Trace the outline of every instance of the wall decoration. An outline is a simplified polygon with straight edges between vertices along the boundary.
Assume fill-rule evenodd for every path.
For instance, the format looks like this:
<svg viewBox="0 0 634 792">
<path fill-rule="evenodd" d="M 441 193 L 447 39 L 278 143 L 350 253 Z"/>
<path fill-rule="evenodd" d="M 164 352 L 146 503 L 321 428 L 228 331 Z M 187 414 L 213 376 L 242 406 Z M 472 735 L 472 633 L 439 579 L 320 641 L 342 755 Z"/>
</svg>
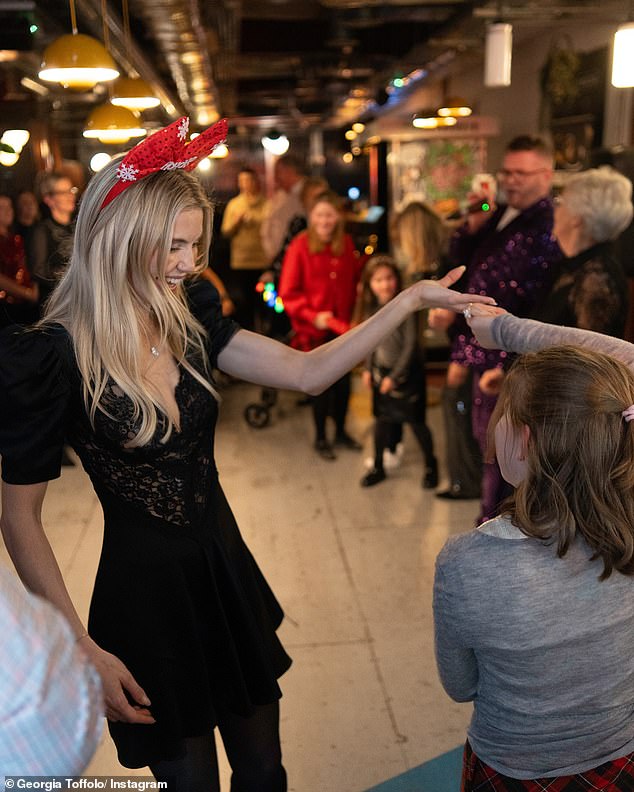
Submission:
<svg viewBox="0 0 634 792">
<path fill-rule="evenodd" d="M 420 200 L 430 204 L 440 213 L 448 214 L 456 210 L 465 203 L 475 174 L 485 170 L 486 161 L 486 144 L 484 140 L 451 140 L 439 138 L 404 142 L 398 141 L 393 142 L 388 157 L 392 208 L 398 208 L 412 200 Z"/>
</svg>

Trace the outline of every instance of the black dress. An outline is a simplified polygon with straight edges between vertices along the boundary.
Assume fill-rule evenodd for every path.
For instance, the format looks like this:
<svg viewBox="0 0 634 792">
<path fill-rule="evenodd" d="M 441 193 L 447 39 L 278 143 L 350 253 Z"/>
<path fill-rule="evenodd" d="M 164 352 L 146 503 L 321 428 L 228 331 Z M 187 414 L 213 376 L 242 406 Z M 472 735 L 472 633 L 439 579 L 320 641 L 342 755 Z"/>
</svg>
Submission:
<svg viewBox="0 0 634 792">
<path fill-rule="evenodd" d="M 161 426 L 151 444 L 137 449 L 123 447 L 135 428 L 131 402 L 112 382 L 106 393 L 108 416 L 99 410 L 94 431 L 85 410 L 70 336 L 58 326 L 28 333 L 10 327 L 0 333 L 0 446 L 3 480 L 16 485 L 47 481 L 59 476 L 62 447 L 66 441 L 76 450 L 102 504 L 105 519 L 103 547 L 90 608 L 89 633 L 102 648 L 119 656 L 149 696 L 156 725 L 109 724 L 122 765 L 139 768 L 161 759 L 175 759 L 183 754 L 182 738 L 209 733 L 223 709 L 248 717 L 254 706 L 273 702 L 281 696 L 277 680 L 291 662 L 275 634 L 284 614 L 242 539 L 219 482 L 212 450 L 218 403 L 184 368 L 175 392 L 182 426 L 163 444 Z M 211 366 L 239 326 L 222 317 L 216 290 L 204 281 L 191 290 L 192 309 L 207 330 Z"/>
</svg>

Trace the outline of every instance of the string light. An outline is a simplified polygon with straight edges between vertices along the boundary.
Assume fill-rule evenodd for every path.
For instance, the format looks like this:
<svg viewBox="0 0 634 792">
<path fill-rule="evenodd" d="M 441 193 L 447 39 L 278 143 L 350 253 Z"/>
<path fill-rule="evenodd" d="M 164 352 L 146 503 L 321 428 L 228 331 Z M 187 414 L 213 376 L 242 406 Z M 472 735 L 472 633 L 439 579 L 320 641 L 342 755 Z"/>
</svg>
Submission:
<svg viewBox="0 0 634 792">
<path fill-rule="evenodd" d="M 275 284 L 271 282 L 263 282 L 261 281 L 257 283 L 255 288 L 256 292 L 260 293 L 265 304 L 279 314 L 284 313 L 284 304 L 275 287 Z"/>
</svg>

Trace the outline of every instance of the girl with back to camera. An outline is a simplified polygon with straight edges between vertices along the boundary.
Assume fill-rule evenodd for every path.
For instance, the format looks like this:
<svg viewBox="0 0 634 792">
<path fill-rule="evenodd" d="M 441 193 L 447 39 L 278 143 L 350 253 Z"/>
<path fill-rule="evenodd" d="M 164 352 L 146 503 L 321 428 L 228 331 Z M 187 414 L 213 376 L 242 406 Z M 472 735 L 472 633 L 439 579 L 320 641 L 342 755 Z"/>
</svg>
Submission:
<svg viewBox="0 0 634 792">
<path fill-rule="evenodd" d="M 469 298 L 447 288 L 463 274 L 461 267 L 439 282 L 423 282 L 398 296 L 367 322 L 338 339 L 306 354 L 242 329 L 222 314 L 217 291 L 205 280 L 185 290 L 185 281 L 206 266 L 212 217 L 211 205 L 199 181 L 189 172 L 227 136 L 224 121 L 188 142 L 188 119 L 183 118 L 144 141 L 94 176 L 82 197 L 70 263 L 51 298 L 44 320 L 31 332 L 10 328 L 0 334 L 0 449 L 3 479 L 1 528 L 9 552 L 25 585 L 61 609 L 102 678 L 106 712 L 121 764 L 136 768 L 149 766 L 156 779 L 168 781 L 169 792 L 217 792 L 219 788 L 214 729 L 218 725 L 232 769 L 231 792 L 282 792 L 287 788 L 279 737 L 279 679 L 291 662 L 275 634 L 284 614 L 243 541 L 222 490 L 214 458 L 213 435 L 219 406 L 211 374 L 213 368 L 260 385 L 318 393 L 341 377 L 413 311 L 429 305 L 464 308 Z M 60 459 L 65 440 L 76 450 L 101 502 L 106 524 L 87 631 L 73 606 L 41 521 L 47 482 L 60 476 Z"/>
<path fill-rule="evenodd" d="M 518 358 L 507 375 L 490 426 L 502 475 L 515 489 L 498 516 L 466 534 L 450 539 L 437 559 L 434 602 L 437 662 L 444 688 L 456 701 L 474 701 L 474 710 L 464 754 L 462 792 L 486 789 L 538 792 L 545 790 L 634 790 L 634 438 L 634 373 L 619 361 L 593 351 L 568 346 L 554 347 Z M 478 307 L 466 311 L 475 316 Z"/>
<path fill-rule="evenodd" d="M 417 324 L 415 315 L 411 315 L 392 333 L 384 339 L 365 361 L 365 369 L 362 376 L 365 384 L 372 389 L 375 421 L 374 436 L 375 453 L 373 468 L 360 480 L 363 487 L 375 486 L 386 478 L 384 466 L 384 453 L 391 443 L 395 427 L 407 423 L 411 426 L 423 454 L 425 470 L 422 481 L 423 488 L 434 488 L 438 482 L 437 462 L 434 455 L 432 435 L 425 421 L 426 409 L 426 386 L 424 364 L 417 339 Z M 367 262 L 362 279 L 362 290 L 357 311 L 358 322 L 369 317 L 395 297 L 401 290 L 401 273 L 395 261 L 388 255 L 375 255 Z"/>
</svg>

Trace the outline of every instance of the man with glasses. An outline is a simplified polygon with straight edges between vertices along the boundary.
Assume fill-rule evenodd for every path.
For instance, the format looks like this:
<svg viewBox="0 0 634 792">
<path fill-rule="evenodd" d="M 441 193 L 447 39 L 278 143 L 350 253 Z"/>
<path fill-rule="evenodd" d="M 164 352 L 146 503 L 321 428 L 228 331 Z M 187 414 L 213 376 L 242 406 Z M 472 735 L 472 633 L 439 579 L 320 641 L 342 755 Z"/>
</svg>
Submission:
<svg viewBox="0 0 634 792">
<path fill-rule="evenodd" d="M 463 264 L 468 267 L 460 286 L 465 292 L 490 295 L 503 308 L 518 316 L 529 316 L 549 291 L 554 277 L 553 264 L 560 258 L 561 252 L 552 236 L 553 208 L 550 196 L 553 173 L 553 152 L 541 138 L 522 136 L 514 139 L 508 144 L 498 178 L 500 204 L 489 211 L 477 211 L 469 213 L 463 226 L 456 231 L 450 244 L 450 258 L 453 264 Z M 447 499 L 478 497 L 477 480 L 481 476 L 481 512 L 478 522 L 493 516 L 501 498 L 506 495 L 505 486 L 496 463 L 482 463 L 478 453 L 485 454 L 487 426 L 497 397 L 508 353 L 480 348 L 462 316 L 458 316 L 448 329 L 452 342 L 451 359 L 443 401 L 448 447 L 449 489 L 436 495 Z M 441 325 L 442 317 L 437 317 L 436 324 Z"/>
<path fill-rule="evenodd" d="M 39 193 L 48 215 L 35 226 L 29 240 L 27 250 L 27 263 L 32 274 L 39 285 L 40 307 L 44 304 L 64 270 L 70 250 L 73 228 L 73 219 L 77 197 L 77 189 L 66 175 L 56 173 L 44 174 L 39 184 Z"/>
</svg>

